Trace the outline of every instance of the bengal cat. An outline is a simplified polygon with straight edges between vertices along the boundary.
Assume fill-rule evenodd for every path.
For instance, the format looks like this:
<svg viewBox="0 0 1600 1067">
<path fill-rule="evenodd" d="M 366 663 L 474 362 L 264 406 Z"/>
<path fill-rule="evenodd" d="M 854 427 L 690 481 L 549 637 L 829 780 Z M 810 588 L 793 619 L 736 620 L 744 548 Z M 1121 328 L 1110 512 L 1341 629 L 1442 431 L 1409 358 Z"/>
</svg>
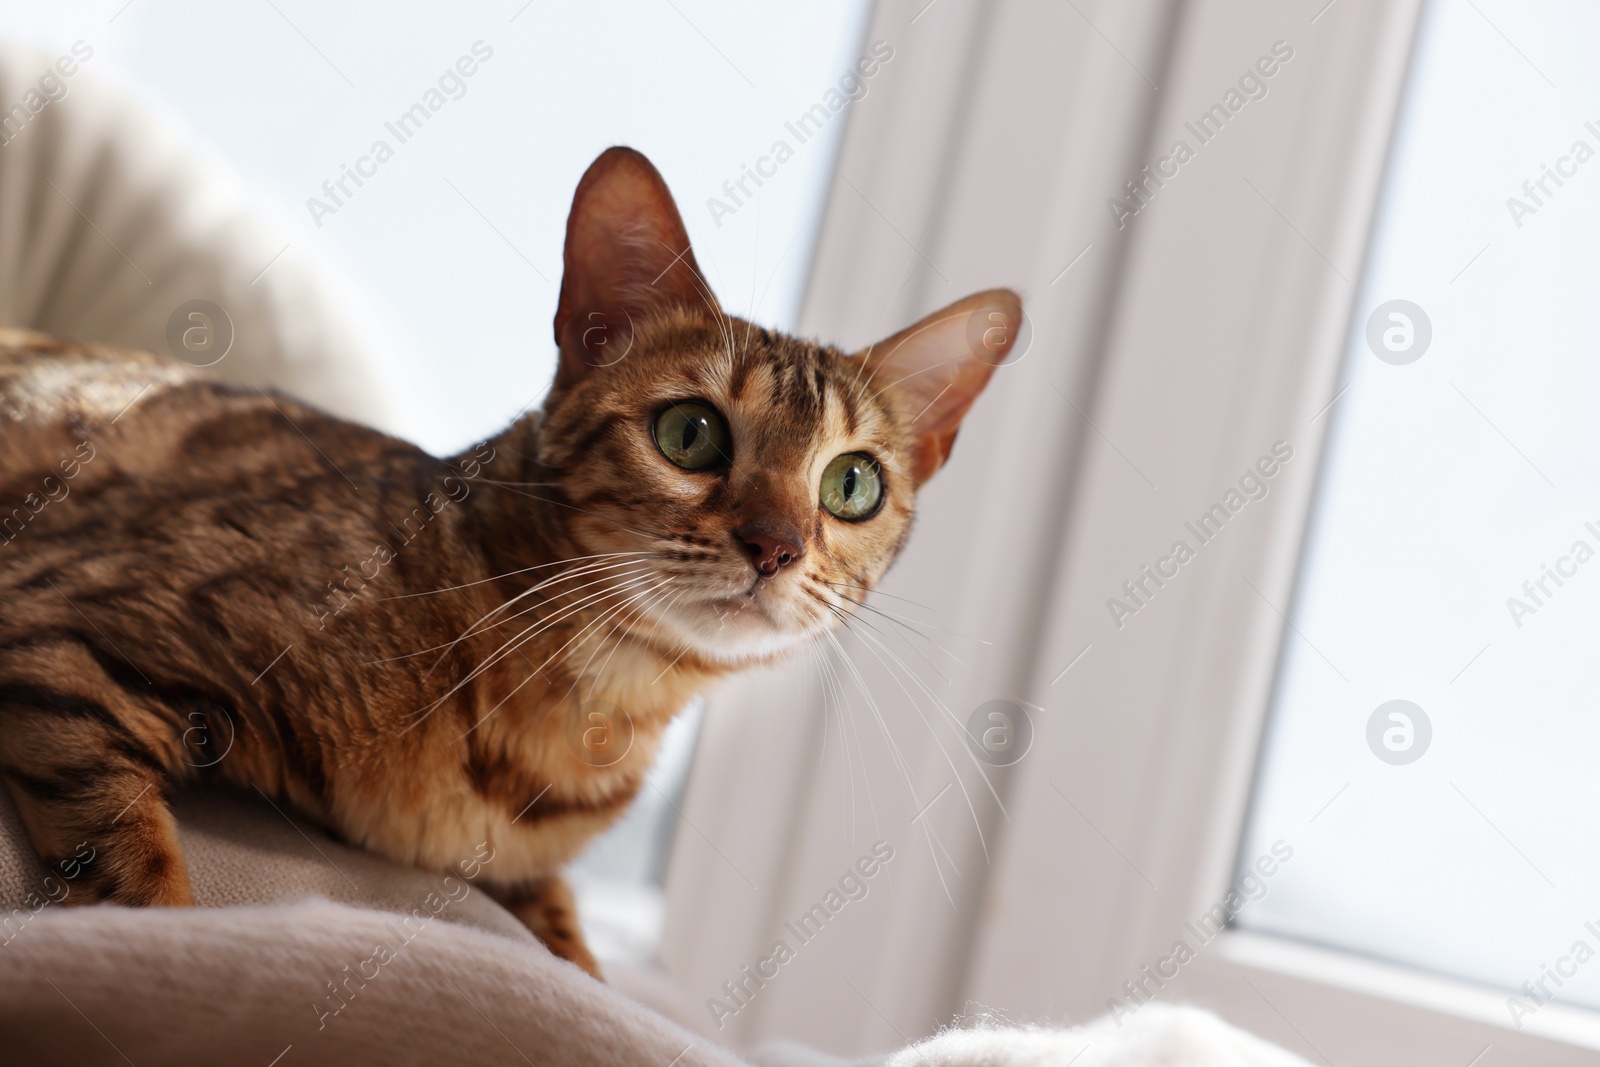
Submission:
<svg viewBox="0 0 1600 1067">
<path fill-rule="evenodd" d="M 212 779 L 262 795 L 315 819 L 344 840 L 412 865 L 443 870 L 491 846 L 482 882 L 557 954 L 599 975 L 581 936 L 560 868 L 630 805 L 672 715 L 723 674 L 776 658 L 847 619 L 906 543 L 917 489 L 944 463 L 960 424 L 1022 325 L 1019 298 L 1004 289 L 976 294 L 857 354 L 777 334 L 722 313 L 703 279 L 666 184 L 642 154 L 614 147 L 581 178 L 569 217 L 555 330 L 559 366 L 544 405 L 474 450 L 446 459 L 278 395 L 215 384 L 176 361 L 13 330 L 0 335 L 0 767 L 41 859 L 63 864 L 93 848 L 70 899 L 181 906 L 194 902 L 168 799 L 175 784 Z"/>
</svg>

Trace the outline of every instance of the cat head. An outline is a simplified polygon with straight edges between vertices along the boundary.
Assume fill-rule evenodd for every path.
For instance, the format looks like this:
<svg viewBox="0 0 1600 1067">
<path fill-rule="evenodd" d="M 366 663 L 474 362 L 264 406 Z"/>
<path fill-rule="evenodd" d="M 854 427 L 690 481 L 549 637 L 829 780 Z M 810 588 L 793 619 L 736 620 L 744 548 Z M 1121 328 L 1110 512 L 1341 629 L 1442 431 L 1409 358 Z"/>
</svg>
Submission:
<svg viewBox="0 0 1600 1067">
<path fill-rule="evenodd" d="M 607 560 L 614 605 L 627 597 L 655 629 L 713 662 L 734 663 L 768 658 L 842 622 L 887 570 L 910 534 L 917 491 L 946 460 L 963 417 L 1007 353 L 1023 321 L 1018 296 L 1002 289 L 972 295 L 855 354 L 773 332 L 723 313 L 695 261 L 681 218 L 662 178 L 643 155 L 614 147 L 595 160 L 578 185 L 568 223 L 563 277 L 555 326 L 559 365 L 544 411 L 540 460 L 568 503 L 565 523 L 578 554 Z"/>
</svg>

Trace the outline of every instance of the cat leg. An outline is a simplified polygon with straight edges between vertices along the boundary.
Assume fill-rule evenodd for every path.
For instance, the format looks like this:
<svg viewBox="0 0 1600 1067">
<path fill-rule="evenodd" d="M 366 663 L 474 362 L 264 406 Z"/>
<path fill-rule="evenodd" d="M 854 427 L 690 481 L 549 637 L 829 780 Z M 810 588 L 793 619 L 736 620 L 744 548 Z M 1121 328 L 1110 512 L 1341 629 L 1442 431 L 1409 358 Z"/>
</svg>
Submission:
<svg viewBox="0 0 1600 1067">
<path fill-rule="evenodd" d="M 112 680 L 80 645 L 65 644 L 27 650 L 23 663 L 12 657 L 0 669 L 0 766 L 39 856 L 66 882 L 68 903 L 88 903 L 98 899 L 131 905 L 193 905 L 193 897 L 167 795 L 171 778 L 168 768 L 178 764 L 181 742 L 161 716 Z"/>
<path fill-rule="evenodd" d="M 553 954 L 582 968 L 597 979 L 603 980 L 600 966 L 588 949 L 579 924 L 574 897 L 565 880 L 559 875 L 553 875 L 526 887 L 507 893 L 497 895 L 501 902 L 536 935 Z"/>
</svg>

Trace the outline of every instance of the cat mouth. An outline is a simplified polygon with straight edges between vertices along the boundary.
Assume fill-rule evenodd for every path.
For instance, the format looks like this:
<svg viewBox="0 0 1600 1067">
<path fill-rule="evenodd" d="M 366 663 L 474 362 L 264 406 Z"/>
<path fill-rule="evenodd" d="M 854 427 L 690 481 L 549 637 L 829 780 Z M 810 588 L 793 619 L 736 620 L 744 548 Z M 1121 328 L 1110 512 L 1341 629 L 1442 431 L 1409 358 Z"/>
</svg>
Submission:
<svg viewBox="0 0 1600 1067">
<path fill-rule="evenodd" d="M 725 619 L 730 622 L 748 609 L 753 608 L 766 622 L 776 625 L 778 620 L 770 609 L 768 604 L 773 594 L 763 595 L 764 589 L 771 584 L 759 576 L 748 588 L 732 596 L 725 598 L 722 603 L 732 610 L 725 613 Z"/>
<path fill-rule="evenodd" d="M 748 585 L 742 576 L 718 590 L 706 590 L 702 597 L 678 604 L 657 619 L 670 632 L 711 660 L 732 663 L 766 659 L 783 653 L 816 631 L 820 620 L 810 617 L 795 586 L 764 579 Z"/>
<path fill-rule="evenodd" d="M 789 599 L 787 594 L 774 588 L 774 583 L 771 579 L 757 576 L 748 587 L 711 601 L 711 605 L 718 615 L 721 626 L 731 625 L 742 618 L 749 621 L 753 616 L 768 626 L 777 629 L 788 629 L 788 623 L 779 609 Z"/>
</svg>

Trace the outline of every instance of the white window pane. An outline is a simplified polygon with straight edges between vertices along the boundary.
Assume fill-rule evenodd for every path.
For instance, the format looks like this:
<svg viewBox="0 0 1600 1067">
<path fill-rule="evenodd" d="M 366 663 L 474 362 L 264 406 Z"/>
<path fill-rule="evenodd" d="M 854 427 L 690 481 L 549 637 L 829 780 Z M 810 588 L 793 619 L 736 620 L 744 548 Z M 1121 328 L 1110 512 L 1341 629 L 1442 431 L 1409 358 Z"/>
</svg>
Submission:
<svg viewBox="0 0 1600 1067">
<path fill-rule="evenodd" d="M 1440 0 L 1427 16 L 1347 352 L 1346 392 L 1327 417 L 1334 421 L 1288 629 L 1243 860 L 1248 862 L 1281 837 L 1296 853 L 1237 921 L 1250 929 L 1293 936 L 1515 991 L 1569 954 L 1578 940 L 1599 952 L 1600 857 L 1600 554 L 1600 464 L 1600 105 L 1600 72 L 1591 59 L 1600 38 L 1600 7 L 1579 3 Z M 1431 722 L 1431 743 L 1415 762 L 1391 765 L 1369 748 L 1367 722 L 1381 704 L 1411 700 Z M 1431 343 L 1414 363 L 1367 340 L 1368 316 L 1392 299 L 1413 302 L 1431 324 Z M 1566 978 L 1545 987 L 1566 1003 L 1600 1008 L 1600 957 Z M 1403 346 L 1405 322 L 1386 319 L 1393 343 Z M 1547 579 L 1545 566 L 1571 573 Z"/>
</svg>

